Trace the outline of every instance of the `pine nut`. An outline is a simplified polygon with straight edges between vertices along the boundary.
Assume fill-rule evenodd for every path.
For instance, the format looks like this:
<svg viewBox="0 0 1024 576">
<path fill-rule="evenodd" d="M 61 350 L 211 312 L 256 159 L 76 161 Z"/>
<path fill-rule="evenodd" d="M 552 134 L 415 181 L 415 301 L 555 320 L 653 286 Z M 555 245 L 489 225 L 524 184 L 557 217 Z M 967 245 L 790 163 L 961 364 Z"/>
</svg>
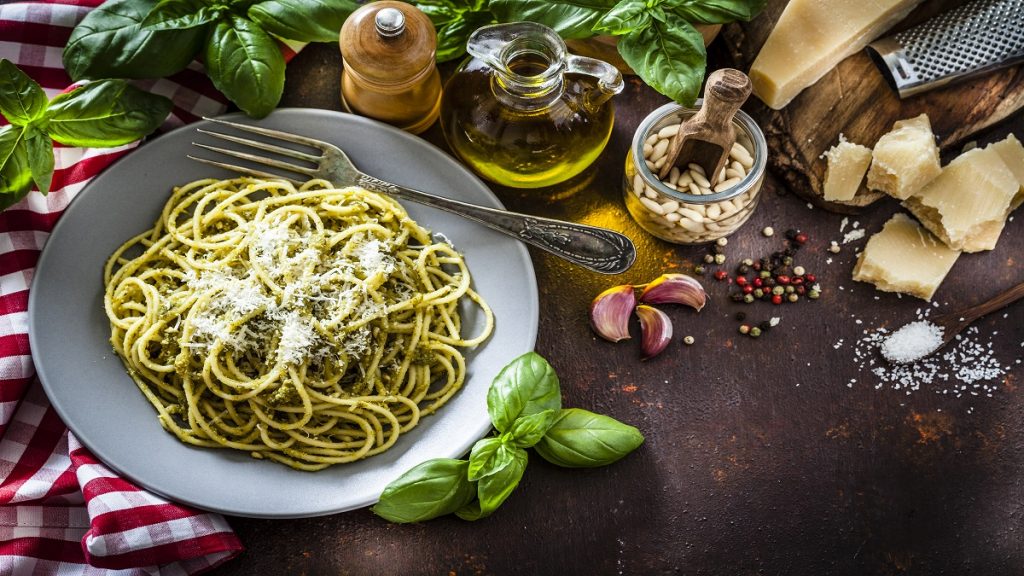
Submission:
<svg viewBox="0 0 1024 576">
<path fill-rule="evenodd" d="M 672 200 L 660 204 L 662 208 L 665 213 L 671 212 L 675 212 L 680 206 L 679 202 Z"/>
<path fill-rule="evenodd" d="M 680 124 L 674 124 L 661 128 L 658 133 L 658 137 L 664 139 L 669 139 L 675 136 L 678 132 Z"/>
<path fill-rule="evenodd" d="M 665 156 L 669 144 L 669 140 L 660 140 L 654 147 L 650 159 L 656 163 L 663 157 Z"/>
<path fill-rule="evenodd" d="M 690 171 L 696 172 L 704 176 L 706 175 L 705 170 L 699 165 L 695 163 L 689 163 L 687 166 Z"/>
<path fill-rule="evenodd" d="M 678 167 L 674 166 L 671 170 L 669 176 L 669 182 L 674 185 L 678 185 L 681 173 Z"/>
<path fill-rule="evenodd" d="M 645 197 L 640 199 L 641 203 L 649 210 L 654 213 L 658 215 L 664 215 L 664 212 L 660 204 L 649 198 Z"/>
<path fill-rule="evenodd" d="M 703 188 L 710 189 L 710 183 L 703 173 L 699 173 L 691 169 L 690 174 L 693 181 Z"/>
</svg>

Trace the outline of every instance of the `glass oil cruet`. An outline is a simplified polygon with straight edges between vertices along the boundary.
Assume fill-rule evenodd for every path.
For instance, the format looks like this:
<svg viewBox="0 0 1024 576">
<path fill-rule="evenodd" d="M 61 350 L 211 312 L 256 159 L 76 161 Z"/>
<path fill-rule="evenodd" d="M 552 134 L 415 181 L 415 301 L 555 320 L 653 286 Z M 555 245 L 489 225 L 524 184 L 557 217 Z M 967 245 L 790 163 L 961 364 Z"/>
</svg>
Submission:
<svg viewBox="0 0 1024 576">
<path fill-rule="evenodd" d="M 564 181 L 581 172 L 597 158 L 607 143 L 613 127 L 614 110 L 611 98 L 623 89 L 622 76 L 616 68 L 602 61 L 568 54 L 564 41 L 550 28 L 532 21 L 484 26 L 469 36 L 467 50 L 472 57 L 462 64 L 445 86 L 441 109 L 442 127 L 449 146 L 464 162 L 488 180 L 511 187 L 532 188 L 548 186 Z"/>
</svg>

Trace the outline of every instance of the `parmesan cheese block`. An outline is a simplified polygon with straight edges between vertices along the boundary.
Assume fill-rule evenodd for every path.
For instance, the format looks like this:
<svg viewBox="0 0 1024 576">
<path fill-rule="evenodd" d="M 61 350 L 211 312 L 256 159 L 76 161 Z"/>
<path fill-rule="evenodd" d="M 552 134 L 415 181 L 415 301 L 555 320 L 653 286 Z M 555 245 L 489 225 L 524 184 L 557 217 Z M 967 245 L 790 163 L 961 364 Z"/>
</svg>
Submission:
<svg viewBox="0 0 1024 576">
<path fill-rule="evenodd" d="M 840 142 L 825 153 L 827 161 L 824 183 L 824 199 L 831 201 L 847 201 L 853 199 L 860 188 L 865 175 L 872 160 L 872 152 L 870 148 L 850 142 L 840 135 Z"/>
<path fill-rule="evenodd" d="M 960 255 L 960 251 L 951 249 L 905 214 L 897 213 L 884 226 L 882 230 L 869 239 L 854 268 L 853 280 L 871 283 L 879 290 L 909 294 L 929 301 Z"/>
<path fill-rule="evenodd" d="M 892 131 L 882 136 L 875 145 L 872 162 L 868 175 L 867 184 L 868 188 L 881 191 L 901 200 L 910 197 L 939 175 L 941 168 L 938 149 L 929 119 L 925 113 L 913 118 L 895 122 Z"/>
<path fill-rule="evenodd" d="M 1024 147 L 1018 139 L 1012 133 L 1003 140 L 992 144 L 989 147 L 995 150 L 1000 156 L 1009 169 L 1014 175 L 1020 185 L 1020 190 L 1017 196 L 1011 204 L 1011 210 L 1019 206 L 1024 197 Z"/>
<path fill-rule="evenodd" d="M 756 95 L 770 107 L 777 110 L 784 107 L 805 88 L 815 83 L 845 58 L 859 51 L 903 18 L 919 4 L 921 0 L 790 0 L 752 65 L 749 75 Z"/>
<path fill-rule="evenodd" d="M 1015 198 L 1020 193 L 1020 184 L 996 150 L 992 146 L 982 149 L 973 149 L 954 159 L 937 178 L 915 195 L 905 201 L 904 205 L 930 230 L 951 248 L 968 252 L 975 252 L 994 249 Z"/>
</svg>

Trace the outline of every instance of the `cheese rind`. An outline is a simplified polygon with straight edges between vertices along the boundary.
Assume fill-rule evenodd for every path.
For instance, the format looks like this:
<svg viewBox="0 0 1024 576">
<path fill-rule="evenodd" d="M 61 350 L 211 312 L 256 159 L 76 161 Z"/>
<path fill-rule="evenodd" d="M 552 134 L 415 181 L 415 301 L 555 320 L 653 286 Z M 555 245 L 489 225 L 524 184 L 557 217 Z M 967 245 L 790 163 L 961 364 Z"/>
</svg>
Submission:
<svg viewBox="0 0 1024 576">
<path fill-rule="evenodd" d="M 922 0 L 790 0 L 752 65 L 749 75 L 756 95 L 770 107 L 777 110 L 784 107 L 805 88 L 815 83 L 845 58 L 859 51 L 903 18 L 919 4 Z"/>
<path fill-rule="evenodd" d="M 892 131 L 882 136 L 875 145 L 871 166 L 868 172 L 867 184 L 868 188 L 881 191 L 901 200 L 906 199 L 921 189 L 940 174 L 941 168 L 939 153 L 927 114 L 922 114 L 916 117 L 895 122 Z"/>
<path fill-rule="evenodd" d="M 854 268 L 853 280 L 874 284 L 878 290 L 909 294 L 929 301 L 960 255 L 961 251 L 951 249 L 909 217 L 902 213 L 897 213 L 884 225 L 883 229 L 869 239 Z"/>
<path fill-rule="evenodd" d="M 872 149 L 848 141 L 840 135 L 840 142 L 831 148 L 825 154 L 827 165 L 823 187 L 824 191 L 823 196 L 825 200 L 834 201 L 847 201 L 853 199 L 860 188 L 862 182 L 872 160 Z"/>
<path fill-rule="evenodd" d="M 1007 217 L 1020 190 L 1020 184 L 995 148 L 990 146 L 983 149 L 973 149 L 959 156 L 943 169 L 940 175 L 916 194 L 904 202 L 905 206 L 931 231 L 951 248 L 971 252 L 994 249 Z"/>
</svg>

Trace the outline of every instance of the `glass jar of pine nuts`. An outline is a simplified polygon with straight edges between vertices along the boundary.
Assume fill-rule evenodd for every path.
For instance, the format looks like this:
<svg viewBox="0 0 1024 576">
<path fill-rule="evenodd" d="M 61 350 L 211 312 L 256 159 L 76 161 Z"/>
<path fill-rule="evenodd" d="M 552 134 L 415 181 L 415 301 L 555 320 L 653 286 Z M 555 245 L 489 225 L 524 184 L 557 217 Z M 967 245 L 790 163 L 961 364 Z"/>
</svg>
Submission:
<svg viewBox="0 0 1024 576">
<path fill-rule="evenodd" d="M 686 168 L 675 167 L 664 181 L 658 178 L 657 173 L 666 161 L 666 151 L 681 122 L 698 111 L 671 103 L 658 108 L 643 120 L 636 132 L 625 162 L 624 194 L 627 210 L 641 227 L 661 239 L 678 244 L 701 244 L 729 235 L 746 222 L 757 205 L 766 167 L 767 146 L 762 132 L 753 119 L 741 110 L 734 117 L 737 139 L 716 186 L 712 189 L 704 171 L 696 164 L 685 165 L 682 157 L 679 163 Z M 695 106 L 700 107 L 702 100 L 698 99 Z"/>
</svg>

